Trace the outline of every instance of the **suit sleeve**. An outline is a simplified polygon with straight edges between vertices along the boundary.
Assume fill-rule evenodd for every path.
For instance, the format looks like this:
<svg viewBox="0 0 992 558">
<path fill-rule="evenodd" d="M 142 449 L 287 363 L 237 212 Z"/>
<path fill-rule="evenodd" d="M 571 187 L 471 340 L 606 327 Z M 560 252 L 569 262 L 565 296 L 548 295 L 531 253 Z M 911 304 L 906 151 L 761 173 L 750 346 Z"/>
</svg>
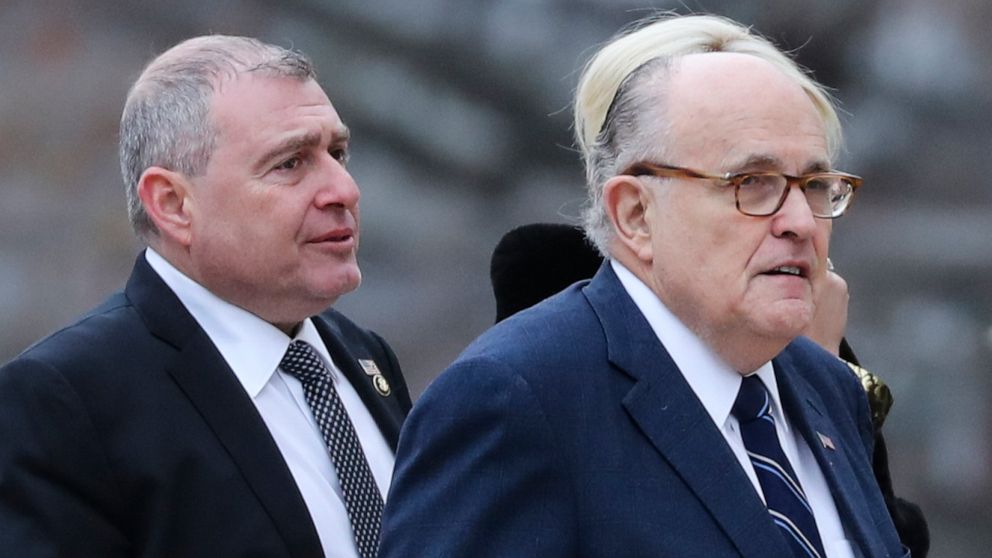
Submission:
<svg viewBox="0 0 992 558">
<path fill-rule="evenodd" d="M 106 461 L 100 451 L 96 432 L 75 391 L 58 371 L 43 363 L 19 358 L 0 370 L 0 547 L 5 555 L 23 557 L 46 556 L 93 556 L 110 557 L 127 555 L 127 542 L 117 526 L 115 514 L 121 510 Z"/>
<path fill-rule="evenodd" d="M 495 362 L 467 361 L 455 365 L 433 383 L 414 407 L 402 430 L 394 475 L 384 514 L 380 558 L 403 558 L 411 556 L 439 557 L 576 556 L 573 493 L 556 451 L 554 434 L 528 383 L 518 375 L 505 371 Z"/>
</svg>

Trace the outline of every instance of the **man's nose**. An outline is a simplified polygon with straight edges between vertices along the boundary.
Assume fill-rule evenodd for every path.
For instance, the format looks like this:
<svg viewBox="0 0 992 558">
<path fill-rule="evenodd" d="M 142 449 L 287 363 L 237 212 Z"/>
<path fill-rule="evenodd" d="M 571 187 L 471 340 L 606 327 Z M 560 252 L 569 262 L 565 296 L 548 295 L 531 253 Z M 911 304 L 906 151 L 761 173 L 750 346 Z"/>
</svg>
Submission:
<svg viewBox="0 0 992 558">
<path fill-rule="evenodd" d="M 790 186 L 789 191 L 781 208 L 773 217 L 773 233 L 777 236 L 794 236 L 800 238 L 810 238 L 816 229 L 816 219 L 803 191 L 797 186 Z"/>
<path fill-rule="evenodd" d="M 316 179 L 318 190 L 313 203 L 320 208 L 331 206 L 337 206 L 350 209 L 356 206 L 360 197 L 360 192 L 356 183 L 342 162 L 326 153 L 321 159 L 318 166 Z"/>
</svg>

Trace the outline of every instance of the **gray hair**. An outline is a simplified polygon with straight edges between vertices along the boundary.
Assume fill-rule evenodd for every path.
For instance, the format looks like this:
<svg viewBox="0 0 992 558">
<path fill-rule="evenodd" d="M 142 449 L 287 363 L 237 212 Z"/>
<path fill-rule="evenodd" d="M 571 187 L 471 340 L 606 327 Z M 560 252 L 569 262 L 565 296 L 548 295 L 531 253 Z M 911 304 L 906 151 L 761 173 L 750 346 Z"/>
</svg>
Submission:
<svg viewBox="0 0 992 558">
<path fill-rule="evenodd" d="M 640 20 L 621 32 L 596 53 L 586 65 L 578 84 L 574 105 L 574 123 L 576 139 L 585 163 L 588 196 L 583 214 L 585 234 L 603 255 L 608 255 L 608 245 L 613 233 L 602 199 L 604 183 L 635 161 L 664 150 L 667 137 L 667 120 L 657 96 L 669 74 L 674 61 L 685 55 L 712 52 L 728 52 L 752 55 L 770 63 L 796 82 L 810 98 L 824 123 L 829 157 L 833 160 L 842 144 L 841 127 L 833 101 L 823 86 L 815 81 L 807 70 L 765 38 L 738 23 L 723 17 L 708 15 L 678 16 L 670 13 Z"/>
<path fill-rule="evenodd" d="M 130 89 L 120 123 L 119 153 L 121 169 L 126 191 L 129 219 L 137 236 L 146 242 L 158 232 L 145 210 L 137 193 L 139 180 L 146 169 L 157 166 L 193 177 L 204 173 L 215 146 L 217 135 L 210 118 L 211 99 L 221 82 L 248 72 L 262 72 L 267 75 L 305 80 L 317 79 L 311 61 L 300 52 L 268 44 L 252 38 L 218 35 L 209 35 L 189 39 L 171 48 L 151 61 Z"/>
</svg>

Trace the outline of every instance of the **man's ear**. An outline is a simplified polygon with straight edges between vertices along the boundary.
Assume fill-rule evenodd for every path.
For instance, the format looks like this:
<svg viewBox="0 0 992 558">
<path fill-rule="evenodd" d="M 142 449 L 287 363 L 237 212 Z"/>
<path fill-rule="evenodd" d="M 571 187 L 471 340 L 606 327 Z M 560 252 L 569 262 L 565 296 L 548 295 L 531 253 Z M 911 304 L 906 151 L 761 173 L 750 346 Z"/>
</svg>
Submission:
<svg viewBox="0 0 992 558">
<path fill-rule="evenodd" d="M 654 200 L 645 183 L 635 176 L 621 175 L 612 178 L 605 183 L 603 196 L 605 208 L 614 228 L 615 239 L 642 261 L 648 263 L 653 260 L 653 251 L 651 241 L 651 229 L 652 217 L 650 211 Z"/>
<path fill-rule="evenodd" d="M 193 200 L 191 194 L 191 185 L 184 175 L 159 167 L 150 167 L 144 171 L 139 180 L 137 192 L 147 214 L 159 232 L 160 238 L 188 247 L 192 236 L 192 218 Z"/>
</svg>

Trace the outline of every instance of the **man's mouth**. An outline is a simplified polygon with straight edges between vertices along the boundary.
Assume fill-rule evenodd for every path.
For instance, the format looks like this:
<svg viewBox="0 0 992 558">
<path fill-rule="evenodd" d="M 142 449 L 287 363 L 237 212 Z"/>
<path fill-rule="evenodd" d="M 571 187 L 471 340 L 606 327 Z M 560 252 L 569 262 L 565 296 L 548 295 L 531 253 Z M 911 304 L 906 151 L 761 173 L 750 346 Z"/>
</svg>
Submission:
<svg viewBox="0 0 992 558">
<path fill-rule="evenodd" d="M 795 266 L 780 266 L 768 271 L 766 274 L 775 275 L 790 275 L 799 277 L 803 277 L 804 275 L 803 271 L 799 267 Z"/>
<path fill-rule="evenodd" d="M 795 264 L 787 264 L 774 267 L 762 273 L 764 275 L 793 276 L 791 277 L 808 278 L 809 276 L 809 268 L 801 263 Z"/>
<path fill-rule="evenodd" d="M 351 239 L 353 235 L 351 229 L 338 229 L 319 236 L 311 240 L 312 243 L 333 242 L 343 242 Z"/>
</svg>

